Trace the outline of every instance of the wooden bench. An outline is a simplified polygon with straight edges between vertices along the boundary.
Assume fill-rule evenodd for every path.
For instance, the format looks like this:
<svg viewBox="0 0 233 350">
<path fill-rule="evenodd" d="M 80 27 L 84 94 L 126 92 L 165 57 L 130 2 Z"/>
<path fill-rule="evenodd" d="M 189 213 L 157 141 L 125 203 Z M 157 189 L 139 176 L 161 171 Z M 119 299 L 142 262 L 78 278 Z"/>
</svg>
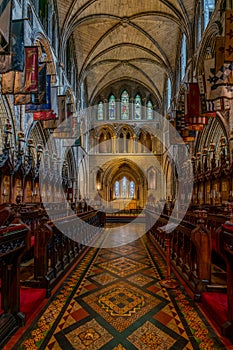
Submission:
<svg viewBox="0 0 233 350">
<path fill-rule="evenodd" d="M 21 257 L 27 248 L 27 241 L 29 233 L 29 230 L 27 226 L 22 224 L 15 224 L 0 229 L 0 255 L 1 275 L 0 273 L 1 281 L 1 305 L 0 328 L 0 346 L 2 346 L 6 339 L 16 331 L 19 326 L 23 326 L 25 322 L 25 317 L 20 308 L 20 282 L 19 273 Z"/>
</svg>

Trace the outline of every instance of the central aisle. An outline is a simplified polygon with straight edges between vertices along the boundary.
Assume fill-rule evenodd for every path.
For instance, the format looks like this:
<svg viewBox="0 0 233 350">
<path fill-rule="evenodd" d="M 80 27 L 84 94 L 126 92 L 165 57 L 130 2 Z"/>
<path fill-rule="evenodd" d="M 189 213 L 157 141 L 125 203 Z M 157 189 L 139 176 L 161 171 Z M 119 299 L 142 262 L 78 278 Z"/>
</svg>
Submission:
<svg viewBox="0 0 233 350">
<path fill-rule="evenodd" d="M 188 298 L 181 286 L 174 291 L 168 291 L 160 286 L 159 282 L 166 274 L 164 262 L 148 238 L 144 236 L 126 245 L 113 248 L 90 248 L 85 256 L 64 283 L 25 334 L 12 349 L 79 349 L 127 350 L 140 349 L 227 349 L 220 340 L 193 301 Z M 106 236 L 111 235 L 111 227 L 104 232 Z"/>
</svg>

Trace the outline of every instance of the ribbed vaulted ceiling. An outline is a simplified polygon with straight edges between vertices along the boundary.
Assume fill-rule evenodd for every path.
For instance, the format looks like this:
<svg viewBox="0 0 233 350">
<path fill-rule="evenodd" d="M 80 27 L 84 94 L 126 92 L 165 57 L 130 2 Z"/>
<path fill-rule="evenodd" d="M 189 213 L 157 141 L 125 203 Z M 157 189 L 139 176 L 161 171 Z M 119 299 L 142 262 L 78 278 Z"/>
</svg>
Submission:
<svg viewBox="0 0 233 350">
<path fill-rule="evenodd" d="M 59 18 L 62 31 L 61 43 L 64 48 L 70 35 L 74 36 L 77 57 L 79 82 L 86 80 L 88 91 L 88 98 L 90 103 L 101 90 L 121 79 L 140 82 L 150 90 L 160 103 L 164 94 L 166 77 L 174 78 L 174 73 L 177 68 L 177 59 L 180 48 L 181 33 L 185 32 L 189 41 L 195 14 L 195 0 L 92 0 L 88 1 L 82 0 L 58 0 Z"/>
</svg>

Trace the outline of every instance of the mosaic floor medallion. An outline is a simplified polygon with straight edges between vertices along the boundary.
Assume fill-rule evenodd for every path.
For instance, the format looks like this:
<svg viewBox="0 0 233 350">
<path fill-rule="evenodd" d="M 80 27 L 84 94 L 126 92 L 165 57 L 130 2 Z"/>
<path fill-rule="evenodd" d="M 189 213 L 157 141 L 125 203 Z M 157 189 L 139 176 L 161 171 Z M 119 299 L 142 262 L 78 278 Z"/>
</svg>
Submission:
<svg viewBox="0 0 233 350">
<path fill-rule="evenodd" d="M 66 334 L 66 338 L 70 344 L 75 349 L 83 350 L 84 349 L 99 349 L 104 345 L 110 341 L 113 337 L 101 326 L 95 320 L 91 320 L 91 321 L 73 330 Z M 63 341 L 66 348 L 68 348 L 68 344 L 67 344 Z"/>
<path fill-rule="evenodd" d="M 111 272 L 118 276 L 123 277 L 125 277 L 142 269 L 147 267 L 147 265 L 140 263 L 130 259 L 124 257 L 120 257 L 120 258 L 108 261 L 107 262 L 98 264 L 98 266 Z"/>
<path fill-rule="evenodd" d="M 176 290 L 168 290 L 161 287 L 159 280 L 166 276 L 166 264 L 149 239 L 145 237 L 126 246 L 113 249 L 90 249 L 77 266 L 67 278 L 25 333 L 13 346 L 8 346 L 2 350 L 57 350 L 61 349 L 68 350 L 138 350 L 217 350 L 232 349 L 232 345 L 229 341 L 226 347 L 205 318 L 196 303 L 188 297 L 183 287 L 179 286 Z"/>
<path fill-rule="evenodd" d="M 126 350 L 120 343 L 119 345 L 113 348 L 113 350 Z"/>
<path fill-rule="evenodd" d="M 148 284 L 153 281 L 157 282 L 156 281 L 156 280 L 152 278 L 145 276 L 142 274 L 135 274 L 137 275 L 130 276 L 127 280 L 139 286 L 144 286 Z"/>
<path fill-rule="evenodd" d="M 121 255 L 122 256 L 128 255 L 134 253 L 138 252 L 138 251 L 137 247 L 135 247 L 130 245 L 127 245 L 123 246 L 115 248 L 112 249 L 113 252 Z"/>
<path fill-rule="evenodd" d="M 102 273 L 102 274 L 95 276 L 92 277 L 92 279 L 102 285 L 106 285 L 113 282 L 117 280 L 117 278 L 113 276 L 108 273 Z"/>
<path fill-rule="evenodd" d="M 128 284 L 124 282 L 119 282 L 112 285 L 94 293 L 83 298 L 84 302 L 87 304 L 100 315 L 116 329 L 120 332 L 124 330 L 134 322 L 143 316 L 161 303 L 161 301 L 150 294 L 140 290 L 135 287 Z"/>
<path fill-rule="evenodd" d="M 149 349 L 164 350 L 171 349 L 172 346 L 176 343 L 176 339 L 174 339 L 169 335 L 161 330 L 151 323 L 152 322 L 147 321 L 143 326 L 139 328 L 134 332 L 127 338 L 137 349 Z"/>
</svg>

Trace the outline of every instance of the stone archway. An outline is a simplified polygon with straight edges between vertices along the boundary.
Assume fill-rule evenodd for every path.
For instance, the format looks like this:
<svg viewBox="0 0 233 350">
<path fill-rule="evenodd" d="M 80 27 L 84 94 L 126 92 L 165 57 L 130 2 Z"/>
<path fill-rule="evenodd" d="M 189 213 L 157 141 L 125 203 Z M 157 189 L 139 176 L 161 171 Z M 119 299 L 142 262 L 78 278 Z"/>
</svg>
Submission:
<svg viewBox="0 0 233 350">
<path fill-rule="evenodd" d="M 115 206 L 120 209 L 121 206 L 131 208 L 144 208 L 148 194 L 148 185 L 147 180 L 145 175 L 138 165 L 134 162 L 128 159 L 124 158 L 118 158 L 108 162 L 104 164 L 101 169 L 101 184 L 100 179 L 97 172 L 96 181 L 96 188 L 98 188 L 99 193 L 106 203 L 108 203 L 108 206 Z M 122 182 L 124 178 L 128 180 L 128 187 L 132 181 L 134 184 L 134 192 L 133 197 L 130 193 L 129 186 L 125 193 L 121 191 L 118 197 L 114 195 L 114 187 L 117 181 Z"/>
</svg>

